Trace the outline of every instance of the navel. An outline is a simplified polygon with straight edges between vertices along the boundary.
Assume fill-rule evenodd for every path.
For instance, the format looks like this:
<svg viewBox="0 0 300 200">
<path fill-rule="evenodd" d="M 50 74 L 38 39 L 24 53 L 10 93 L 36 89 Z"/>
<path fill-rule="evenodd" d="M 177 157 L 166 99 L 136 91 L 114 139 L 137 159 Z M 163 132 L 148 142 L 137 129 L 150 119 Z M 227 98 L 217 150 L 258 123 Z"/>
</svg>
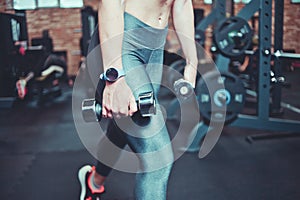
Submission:
<svg viewBox="0 0 300 200">
<path fill-rule="evenodd" d="M 162 22 L 162 16 L 158 16 L 160 17 L 158 18 L 160 25 Z"/>
</svg>

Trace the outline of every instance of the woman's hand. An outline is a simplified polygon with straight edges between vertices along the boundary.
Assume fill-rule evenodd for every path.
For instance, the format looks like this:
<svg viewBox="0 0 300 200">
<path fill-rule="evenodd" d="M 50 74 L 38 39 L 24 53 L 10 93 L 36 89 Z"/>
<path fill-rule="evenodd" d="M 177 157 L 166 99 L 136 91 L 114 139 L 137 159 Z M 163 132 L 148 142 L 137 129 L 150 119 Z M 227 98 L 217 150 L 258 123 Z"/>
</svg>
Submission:
<svg viewBox="0 0 300 200">
<path fill-rule="evenodd" d="M 132 116 L 138 110 L 136 102 L 131 90 L 127 84 L 125 79 L 126 78 L 122 77 L 116 81 L 112 83 L 107 82 L 103 92 L 102 107 L 103 105 L 102 116 L 104 117 L 111 118 L 114 116 L 117 118 L 128 116 Z"/>
</svg>

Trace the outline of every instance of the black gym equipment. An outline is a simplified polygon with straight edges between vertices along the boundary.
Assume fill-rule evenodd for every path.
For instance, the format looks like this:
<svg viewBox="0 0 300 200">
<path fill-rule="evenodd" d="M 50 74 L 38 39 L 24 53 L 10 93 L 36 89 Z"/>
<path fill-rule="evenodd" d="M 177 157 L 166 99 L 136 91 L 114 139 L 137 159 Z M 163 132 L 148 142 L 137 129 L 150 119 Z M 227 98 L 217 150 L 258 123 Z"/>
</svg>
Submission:
<svg viewBox="0 0 300 200">
<path fill-rule="evenodd" d="M 0 13 L 0 23 L 1 27 L 0 32 L 1 37 L 0 38 L 0 97 L 0 104 L 5 104 L 10 105 L 15 99 L 15 79 L 14 75 L 16 74 L 16 67 L 14 66 L 12 61 L 15 61 L 15 54 L 16 50 L 15 43 L 17 41 L 26 41 L 28 38 L 26 22 L 26 17 L 24 16 L 16 15 L 12 14 Z"/>
<path fill-rule="evenodd" d="M 245 5 L 243 9 L 235 16 L 242 19 L 247 22 L 258 10 L 259 14 L 259 34 L 258 57 L 258 71 L 257 94 L 255 91 L 257 102 L 256 115 L 252 115 L 237 113 L 237 117 L 233 120 L 229 121 L 228 126 L 247 128 L 270 131 L 284 131 L 286 136 L 290 135 L 290 133 L 300 130 L 300 121 L 280 118 L 273 118 L 271 114 L 274 110 L 282 107 L 289 108 L 296 112 L 300 110 L 288 104 L 281 102 L 281 81 L 280 76 L 282 78 L 280 61 L 287 58 L 292 59 L 299 59 L 299 54 L 286 53 L 282 50 L 283 20 L 283 0 L 275 0 L 275 22 L 279 22 L 281 23 L 276 23 L 274 41 L 274 53 L 271 52 L 272 20 L 272 0 L 266 0 L 254 1 L 254 0 Z M 191 144 L 186 150 L 192 152 L 199 150 L 199 146 L 205 135 L 214 129 L 214 126 L 209 126 L 203 121 L 196 126 L 190 136 Z M 217 66 L 222 73 L 228 70 L 229 58 L 236 55 L 229 55 L 233 52 L 226 52 L 226 47 L 221 50 L 219 48 L 220 55 L 217 56 L 216 61 Z M 230 91 L 227 88 L 227 92 L 223 92 L 219 95 L 212 95 L 217 97 L 221 96 L 221 99 L 210 103 L 214 104 L 216 103 L 227 102 Z M 272 84 L 272 91 L 270 91 L 271 85 L 271 78 L 270 74 L 271 70 L 271 61 L 273 58 L 275 64 L 273 77 L 276 83 L 275 88 Z M 258 139 L 264 139 L 272 137 L 275 134 L 270 134 L 267 136 L 263 133 L 262 135 L 252 136 L 247 138 L 248 141 L 252 141 Z M 201 113 L 204 118 L 208 118 L 212 116 L 207 114 L 211 113 L 211 108 L 208 108 L 208 112 Z M 245 54 L 249 53 L 243 45 L 238 54 L 244 52 Z M 229 33 L 236 30 L 229 29 L 225 33 Z M 200 108 L 200 113 L 204 111 L 199 104 Z M 204 102 L 207 96 L 203 96 Z M 245 47 L 249 44 L 246 41 Z M 249 96 L 249 91 L 246 92 Z M 202 152 L 202 157 L 205 156 Z M 201 90 L 199 94 L 201 95 Z"/>
<path fill-rule="evenodd" d="M 201 115 L 206 122 L 211 121 L 214 123 L 223 123 L 227 124 L 233 121 L 242 110 L 244 106 L 245 100 L 245 91 L 244 86 L 242 82 L 238 77 L 233 74 L 228 72 L 224 72 L 220 73 L 217 71 L 212 71 L 203 75 L 199 82 L 197 86 L 197 94 L 200 111 Z"/>
<path fill-rule="evenodd" d="M 87 6 L 81 10 L 82 31 L 82 37 L 80 41 L 81 55 L 85 57 L 87 56 L 88 50 L 88 46 L 90 42 L 91 38 L 92 35 L 95 30 L 96 26 L 98 22 L 98 15 L 97 11 L 94 11 L 92 7 L 88 6 Z"/>
<path fill-rule="evenodd" d="M 250 27 L 250 26 L 246 20 L 240 17 L 233 16 L 225 19 L 220 23 L 218 25 L 215 29 L 214 32 L 214 41 L 217 47 L 217 48 L 224 56 L 229 57 L 237 57 L 243 55 L 245 50 L 247 50 L 250 46 L 252 42 L 252 31 Z"/>
<path fill-rule="evenodd" d="M 203 20 L 204 16 L 204 10 L 202 9 L 194 9 L 194 25 L 196 28 L 198 24 Z M 205 32 L 199 29 L 195 31 L 195 41 L 197 42 L 202 46 L 204 46 L 206 37 L 205 34 Z"/>
<path fill-rule="evenodd" d="M 194 90 L 189 83 L 180 79 L 174 83 L 174 90 L 177 98 L 172 101 L 169 107 L 169 118 L 176 117 L 176 111 L 179 105 L 178 99 L 182 103 L 187 100 L 195 93 L 196 95 L 196 99 L 198 103 L 202 119 L 206 125 L 212 122 L 214 124 L 228 124 L 237 118 L 238 114 L 243 110 L 245 102 L 245 96 L 246 92 L 242 80 L 237 76 L 230 72 L 221 72 L 217 70 L 210 70 L 202 75 L 197 83 L 195 90 Z M 184 67 L 181 62 L 177 61 L 173 63 L 176 70 L 179 66 Z"/>
<path fill-rule="evenodd" d="M 51 37 L 49 35 L 49 30 L 46 29 L 42 31 L 42 37 L 34 38 L 31 39 L 31 45 L 34 46 L 42 46 L 44 51 L 48 53 L 52 53 L 53 51 L 53 41 Z"/>
<path fill-rule="evenodd" d="M 8 14 L 0 13 L 0 22 L 1 28 L 0 32 L 1 36 L 0 41 L 0 47 L 1 51 L 0 60 L 0 107 L 11 107 L 17 99 L 18 101 L 16 84 L 19 79 L 27 80 L 26 88 L 28 92 L 23 100 L 32 100 L 36 95 L 38 99 L 38 103 L 43 103 L 47 102 L 54 97 L 60 96 L 61 92 L 61 89 L 58 83 L 53 84 L 54 80 L 59 83 L 66 78 L 67 65 L 66 62 L 66 54 L 63 52 L 53 52 L 53 47 L 52 40 L 49 36 L 47 30 L 43 30 L 43 38 L 32 38 L 32 46 L 28 46 L 28 42 L 26 18 L 25 12 L 16 12 L 16 14 Z"/>
</svg>

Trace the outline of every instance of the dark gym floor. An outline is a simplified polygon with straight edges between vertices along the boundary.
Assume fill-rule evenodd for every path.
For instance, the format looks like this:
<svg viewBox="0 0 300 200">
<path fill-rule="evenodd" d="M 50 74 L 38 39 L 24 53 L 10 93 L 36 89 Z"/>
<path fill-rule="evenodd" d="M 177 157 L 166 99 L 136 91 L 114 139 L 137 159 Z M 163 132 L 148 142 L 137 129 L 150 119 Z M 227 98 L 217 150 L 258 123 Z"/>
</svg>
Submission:
<svg viewBox="0 0 300 200">
<path fill-rule="evenodd" d="M 1 161 L 0 170 L 0 199 L 47 200 L 74 200 L 79 199 L 80 186 L 77 177 L 77 171 L 83 164 L 94 164 L 94 159 L 82 144 L 76 131 L 72 114 L 72 88 L 63 87 L 63 95 L 50 104 L 40 107 L 33 102 L 26 104 L 17 104 L 12 108 L 0 110 L 0 157 Z M 196 153 L 185 153 L 175 164 L 170 179 L 168 191 L 168 199 L 173 200 L 254 200 L 295 200 L 300 199 L 300 137 L 290 137 L 255 141 L 254 143 L 248 143 L 245 138 L 250 135 L 265 133 L 263 131 L 225 127 L 220 139 L 210 154 L 203 159 L 199 159 Z M 103 200 L 126 200 L 133 199 L 134 175 L 117 171 L 113 171 L 106 183 L 106 192 L 103 196 Z M 292 88 L 286 90 L 285 101 L 296 104 L 299 108 L 299 71 L 288 72 L 291 78 Z M 171 131 L 173 123 L 168 123 Z M 300 133 L 300 129 L 294 131 Z"/>
</svg>

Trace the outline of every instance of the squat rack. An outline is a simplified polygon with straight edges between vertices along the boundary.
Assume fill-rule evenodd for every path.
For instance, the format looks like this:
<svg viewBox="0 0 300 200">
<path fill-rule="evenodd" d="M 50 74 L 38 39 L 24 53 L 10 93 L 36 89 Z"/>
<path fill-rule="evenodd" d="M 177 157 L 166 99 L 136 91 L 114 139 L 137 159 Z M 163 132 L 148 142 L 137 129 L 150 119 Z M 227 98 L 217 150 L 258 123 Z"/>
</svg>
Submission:
<svg viewBox="0 0 300 200">
<path fill-rule="evenodd" d="M 300 131 L 300 121 L 287 119 L 275 118 L 270 117 L 270 111 L 269 103 L 270 101 L 270 96 L 272 100 L 272 109 L 280 109 L 281 105 L 281 87 L 280 83 L 274 85 L 272 97 L 270 91 L 270 78 L 271 62 L 272 56 L 275 56 L 274 63 L 274 69 L 275 77 L 281 77 L 281 66 L 280 59 L 281 57 L 285 58 L 289 57 L 295 59 L 300 59 L 298 54 L 277 53 L 282 52 L 283 46 L 283 24 L 284 0 L 275 0 L 275 19 L 274 50 L 275 54 L 271 52 L 272 24 L 272 0 L 252 0 L 236 15 L 248 21 L 258 10 L 259 12 L 259 34 L 258 57 L 259 55 L 258 64 L 258 76 L 257 115 L 255 116 L 243 114 L 239 114 L 236 120 L 229 124 L 228 126 L 235 127 L 255 129 L 269 131 L 282 131 L 287 132 L 283 135 L 288 136 L 288 132 Z M 192 143 L 187 150 L 192 152 L 199 149 L 199 145 L 205 134 L 213 129 L 213 127 L 209 127 L 201 121 L 194 129 L 197 133 L 191 134 Z M 219 55 L 216 61 L 216 66 L 221 70 L 228 70 L 229 58 Z M 251 141 L 255 139 L 261 139 L 275 136 L 272 134 L 266 136 L 266 134 L 262 134 L 260 135 L 250 136 L 247 138 Z"/>
<path fill-rule="evenodd" d="M 272 55 L 271 50 L 272 26 L 272 0 L 264 0 L 256 1 L 252 0 L 249 4 L 252 8 L 259 7 L 259 41 L 258 52 L 259 60 L 258 92 L 258 100 L 257 115 L 256 117 L 245 115 L 239 115 L 237 119 L 230 126 L 259 129 L 259 130 L 282 131 L 300 131 L 300 122 L 296 120 L 292 120 L 273 118 L 269 118 L 270 108 L 267 104 L 267 107 L 265 102 L 269 102 L 270 96 L 270 78 L 269 74 L 271 69 L 271 59 Z M 284 4 L 283 0 L 275 0 L 275 23 L 274 46 L 274 51 L 282 50 L 283 44 L 283 20 Z M 275 84 L 272 101 L 274 107 L 279 108 L 281 103 L 281 84 Z M 280 59 L 275 59 L 274 64 L 275 76 L 281 76 L 281 70 Z"/>
</svg>

